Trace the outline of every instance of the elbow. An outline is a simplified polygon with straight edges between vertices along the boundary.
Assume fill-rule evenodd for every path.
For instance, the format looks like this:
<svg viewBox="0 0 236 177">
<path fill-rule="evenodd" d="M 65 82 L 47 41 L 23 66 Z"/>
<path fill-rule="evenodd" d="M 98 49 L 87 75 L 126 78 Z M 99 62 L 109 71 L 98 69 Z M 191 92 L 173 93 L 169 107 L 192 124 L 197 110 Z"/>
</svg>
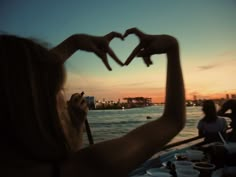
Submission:
<svg viewBox="0 0 236 177">
<path fill-rule="evenodd" d="M 186 123 L 186 119 L 184 115 L 183 116 L 177 117 L 175 115 L 174 119 L 165 120 L 167 121 L 166 123 L 170 128 L 171 126 L 172 131 L 173 129 L 176 135 L 177 134 L 184 128 Z"/>
<path fill-rule="evenodd" d="M 179 44 L 178 39 L 174 37 L 169 35 L 165 35 L 165 37 L 167 37 L 169 41 L 169 49 L 179 49 Z"/>
<path fill-rule="evenodd" d="M 184 128 L 186 123 L 186 119 L 184 115 L 182 118 L 175 122 L 177 129 L 179 132 Z"/>
<path fill-rule="evenodd" d="M 185 126 L 186 122 L 186 113 L 184 108 L 182 111 L 178 111 L 174 113 L 174 111 L 171 111 L 171 113 L 168 113 L 168 111 L 163 114 L 163 119 L 164 117 L 167 121 L 168 119 L 168 125 L 172 125 L 179 133 Z"/>
<path fill-rule="evenodd" d="M 186 114 L 184 110 L 183 112 L 178 115 L 179 114 L 175 115 L 174 119 L 175 118 L 173 123 L 176 127 L 179 132 L 185 127 L 186 121 Z"/>
<path fill-rule="evenodd" d="M 170 124 L 168 125 L 172 125 L 170 126 L 173 132 L 173 135 L 176 136 L 178 134 L 184 129 L 185 125 L 185 121 L 173 121 L 168 123 Z"/>
</svg>

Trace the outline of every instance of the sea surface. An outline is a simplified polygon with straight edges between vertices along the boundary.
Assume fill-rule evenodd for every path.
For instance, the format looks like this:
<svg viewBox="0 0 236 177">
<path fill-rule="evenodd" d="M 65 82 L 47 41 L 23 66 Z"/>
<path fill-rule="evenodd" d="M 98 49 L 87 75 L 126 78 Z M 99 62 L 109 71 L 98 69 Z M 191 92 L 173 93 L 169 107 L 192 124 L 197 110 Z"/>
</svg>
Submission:
<svg viewBox="0 0 236 177">
<path fill-rule="evenodd" d="M 95 143 L 119 137 L 134 129 L 139 126 L 151 121 L 155 120 L 161 116 L 163 112 L 164 106 L 153 106 L 149 107 L 118 110 L 90 110 L 88 114 L 88 120 L 94 141 Z M 198 132 L 196 127 L 198 122 L 203 116 L 201 107 L 187 107 L 187 119 L 185 127 L 171 142 L 173 142 L 197 136 Z M 85 142 L 85 146 L 88 145 L 87 137 L 85 132 L 84 138 Z M 158 134 L 153 134 L 153 136 L 161 136 L 162 132 Z M 151 117 L 151 119 L 147 119 L 147 116 Z"/>
</svg>

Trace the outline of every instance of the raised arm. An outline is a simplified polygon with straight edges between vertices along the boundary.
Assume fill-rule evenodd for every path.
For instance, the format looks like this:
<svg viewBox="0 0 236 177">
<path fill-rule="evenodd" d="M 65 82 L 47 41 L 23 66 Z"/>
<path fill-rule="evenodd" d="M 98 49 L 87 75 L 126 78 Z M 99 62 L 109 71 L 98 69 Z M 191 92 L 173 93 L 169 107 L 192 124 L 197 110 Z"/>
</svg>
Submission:
<svg viewBox="0 0 236 177">
<path fill-rule="evenodd" d="M 162 149 L 165 144 L 166 144 L 181 131 L 185 124 L 185 96 L 184 85 L 179 54 L 179 46 L 177 40 L 173 37 L 166 35 L 148 35 L 143 33 L 136 28 L 127 31 L 126 35 L 131 34 L 139 34 L 140 43 L 134 50 L 128 58 L 125 64 L 129 64 L 135 56 L 138 56 L 150 59 L 151 55 L 156 54 L 167 54 L 167 71 L 166 94 L 166 102 L 163 115 L 158 119 L 141 126 L 133 130 L 123 137 L 99 143 L 87 148 L 81 150 L 72 158 L 65 163 L 63 167 L 63 175 L 65 176 L 69 174 L 72 176 L 108 176 L 117 176 L 121 177 L 126 176 L 139 165 L 149 158 L 155 153 Z"/>
<path fill-rule="evenodd" d="M 108 62 L 107 55 L 108 53 L 119 65 L 123 66 L 123 64 L 118 58 L 113 51 L 109 46 L 110 41 L 115 38 L 119 38 L 123 40 L 123 36 L 119 33 L 115 32 L 111 32 L 104 36 L 93 36 L 85 34 L 79 34 L 73 35 L 68 38 L 58 45 L 50 50 L 51 53 L 58 55 L 61 60 L 61 62 L 65 62 L 70 56 L 78 50 L 82 50 L 95 53 L 102 61 L 107 68 L 108 70 L 112 70 Z"/>
<path fill-rule="evenodd" d="M 178 121 L 182 126 L 185 121 L 185 96 L 184 83 L 182 73 L 180 58 L 178 41 L 174 37 L 167 35 L 148 35 L 142 32 L 136 28 L 131 28 L 126 31 L 125 37 L 131 34 L 135 34 L 139 38 L 140 42 L 136 48 L 132 52 L 124 64 L 127 65 L 136 57 L 142 57 L 147 66 L 152 65 L 151 56 L 155 54 L 167 54 L 167 72 L 166 91 L 165 104 L 165 108 L 163 116 L 166 117 L 174 117 L 174 121 Z"/>
</svg>

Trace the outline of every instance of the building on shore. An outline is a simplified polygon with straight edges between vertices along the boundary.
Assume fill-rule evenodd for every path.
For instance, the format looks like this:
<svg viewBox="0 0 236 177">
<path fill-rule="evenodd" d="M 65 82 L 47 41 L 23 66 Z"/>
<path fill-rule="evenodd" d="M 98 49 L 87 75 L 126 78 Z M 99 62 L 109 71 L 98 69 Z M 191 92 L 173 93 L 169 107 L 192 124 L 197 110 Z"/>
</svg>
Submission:
<svg viewBox="0 0 236 177">
<path fill-rule="evenodd" d="M 128 98 L 124 98 L 122 99 L 127 101 L 125 102 L 121 102 L 119 98 L 117 101 L 107 100 L 103 99 L 102 101 L 97 100 L 95 104 L 96 105 L 95 108 L 98 109 L 125 109 L 141 107 L 151 106 L 155 104 L 152 103 L 152 98 L 138 97 L 130 97 Z"/>
<path fill-rule="evenodd" d="M 124 98 L 122 99 L 127 100 L 127 106 L 128 108 L 139 107 L 144 107 L 153 105 L 152 100 L 152 98 L 138 97 L 126 97 L 128 98 Z"/>
<path fill-rule="evenodd" d="M 96 103 L 95 105 L 96 101 L 94 96 L 86 96 L 84 97 L 86 101 L 89 108 L 90 109 L 96 109 Z"/>
</svg>

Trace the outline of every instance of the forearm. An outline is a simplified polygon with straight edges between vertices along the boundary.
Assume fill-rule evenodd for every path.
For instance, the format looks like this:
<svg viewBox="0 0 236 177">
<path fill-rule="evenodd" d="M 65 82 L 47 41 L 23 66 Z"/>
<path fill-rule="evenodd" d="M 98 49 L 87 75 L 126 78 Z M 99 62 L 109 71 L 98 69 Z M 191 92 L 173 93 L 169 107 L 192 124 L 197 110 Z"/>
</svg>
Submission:
<svg viewBox="0 0 236 177">
<path fill-rule="evenodd" d="M 152 122 L 146 124 L 132 131 L 124 137 L 130 145 L 130 150 L 129 154 L 131 155 L 130 159 L 133 159 L 134 164 L 140 162 L 146 158 L 150 157 L 153 153 L 157 152 L 175 136 L 181 131 L 185 124 L 186 115 L 185 104 L 185 94 L 184 83 L 181 66 L 180 59 L 178 42 L 174 38 L 170 38 L 171 44 L 167 51 L 167 70 L 166 93 L 166 98 L 165 109 L 163 115 L 159 119 Z M 135 154 L 135 157 L 131 156 Z"/>
<path fill-rule="evenodd" d="M 75 52 L 79 49 L 75 46 L 74 42 L 75 40 L 75 35 L 73 35 L 69 37 L 62 42 L 58 45 L 51 49 L 50 52 L 56 54 L 63 63 L 67 58 L 68 58 Z"/>
<path fill-rule="evenodd" d="M 69 132 L 68 138 L 70 142 L 71 148 L 74 152 L 75 152 L 82 148 L 83 142 L 83 135 L 85 128 L 85 118 L 81 119 L 81 117 L 87 117 L 82 112 L 78 114 L 76 114 L 76 111 L 75 111 L 70 114 L 70 126 L 68 128 L 68 134 Z"/>
<path fill-rule="evenodd" d="M 74 144 L 74 148 L 73 151 L 75 152 L 79 150 L 83 147 L 83 138 L 84 128 L 84 124 L 83 124 L 79 127 L 78 127 L 73 131 L 75 131 L 74 133 L 73 140 Z"/>
<path fill-rule="evenodd" d="M 88 40 L 89 36 L 90 35 L 82 34 L 74 34 L 76 35 L 72 35 L 66 39 L 58 45 L 49 51 L 55 54 L 61 58 L 59 59 L 63 62 L 67 59 L 77 51 L 80 49 L 83 50 L 87 50 L 88 43 L 91 42 Z"/>
<path fill-rule="evenodd" d="M 180 59 L 178 42 L 177 41 L 172 44 L 172 45 L 167 54 L 167 71 L 166 90 L 165 107 L 163 117 L 167 117 L 171 120 L 168 121 L 173 121 L 177 124 L 175 125 L 181 127 L 182 129 L 185 123 L 186 112 L 185 107 L 185 93 L 184 84 L 181 66 Z"/>
<path fill-rule="evenodd" d="M 67 115 L 63 120 L 62 123 L 63 130 L 69 146 L 72 151 L 75 152 L 82 148 L 83 142 L 83 136 L 84 128 L 84 124 L 80 123 L 82 124 L 75 126 L 71 121 L 70 116 Z"/>
</svg>

